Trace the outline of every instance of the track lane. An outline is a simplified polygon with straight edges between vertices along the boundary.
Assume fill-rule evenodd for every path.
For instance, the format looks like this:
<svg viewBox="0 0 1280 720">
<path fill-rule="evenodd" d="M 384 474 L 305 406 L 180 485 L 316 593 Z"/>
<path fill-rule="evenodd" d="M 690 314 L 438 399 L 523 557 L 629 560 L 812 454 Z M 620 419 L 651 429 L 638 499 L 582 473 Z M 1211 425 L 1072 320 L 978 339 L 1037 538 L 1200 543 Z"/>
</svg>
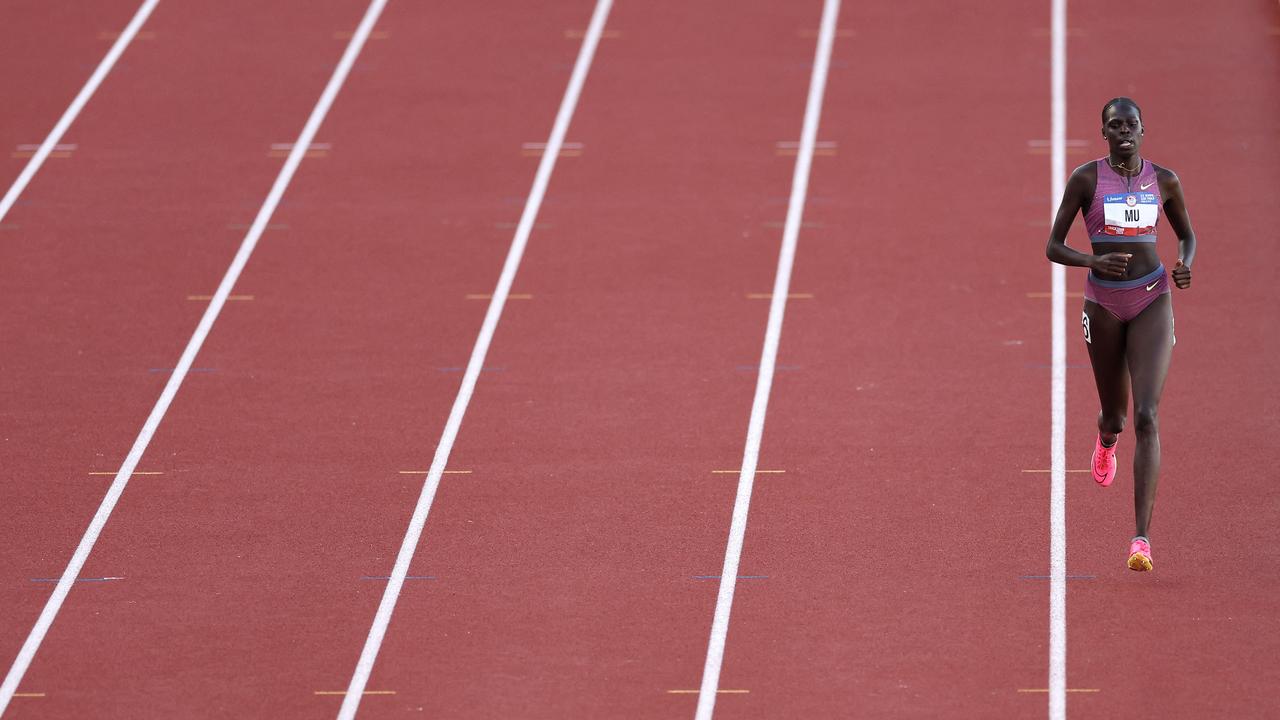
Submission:
<svg viewBox="0 0 1280 720">
<path fill-rule="evenodd" d="M 814 298 L 789 307 L 779 363 L 796 369 L 778 375 L 760 462 L 787 474 L 758 479 L 743 559 L 744 572 L 769 577 L 738 603 L 730 630 L 721 687 L 751 689 L 750 702 L 716 707 L 720 718 L 825 717 L 1043 717 L 1045 695 L 1017 691 L 1045 687 L 1048 581 L 1021 577 L 1048 574 L 1048 475 L 1020 471 L 1048 468 L 1048 300 L 1026 294 L 1047 290 L 1048 270 L 1036 245 L 1044 237 L 1047 200 L 1046 170 L 1047 156 L 1027 153 L 1027 142 L 1047 134 L 1046 8 L 1007 4 L 998 27 L 953 5 L 934 3 L 909 8 L 848 6 L 840 26 L 848 31 L 837 42 L 821 137 L 836 143 L 838 155 L 816 158 L 809 193 L 834 200 L 807 208 L 792 288 Z M 903 57 L 905 45 L 930 49 Z"/>
<path fill-rule="evenodd" d="M 1271 196 L 1280 179 L 1280 142 L 1275 135 L 1275 118 L 1280 115 L 1280 90 L 1272 80 L 1280 63 L 1280 43 L 1267 29 L 1280 24 L 1280 5 L 1263 3 L 1213 7 L 1180 1 L 1145 16 L 1147 41 L 1137 53 L 1151 71 L 1115 71 L 1109 34 L 1117 21 L 1100 7 L 1075 6 L 1071 93 L 1071 136 L 1091 139 L 1090 158 L 1106 152 L 1096 138 L 1100 105 L 1114 95 L 1131 95 L 1141 104 L 1148 126 L 1142 156 L 1179 172 L 1200 243 L 1193 289 L 1173 294 L 1178 339 L 1160 411 L 1163 464 L 1152 529 L 1155 572 L 1141 576 L 1122 565 L 1133 528 L 1132 458 L 1135 441 L 1131 426 L 1121 437 L 1119 478 L 1107 492 L 1081 487 L 1069 509 L 1075 562 L 1106 581 L 1073 587 L 1068 606 L 1074 649 L 1068 656 L 1070 675 L 1103 691 L 1086 706 L 1103 717 L 1271 717 L 1280 714 L 1280 701 L 1270 689 L 1280 682 L 1280 621 L 1273 610 L 1280 581 L 1275 528 L 1280 524 L 1280 498 L 1270 473 L 1280 460 L 1275 441 L 1278 325 L 1274 299 L 1277 247 L 1265 238 L 1280 216 Z M 1069 446 L 1081 463 L 1087 461 L 1097 400 L 1089 375 L 1072 376 Z M 1166 224 L 1161 226 L 1159 252 L 1167 268 L 1177 259 L 1176 237 Z M 1073 362 L 1086 362 L 1081 343 L 1072 338 Z M 1133 668 L 1140 668 L 1141 682 L 1126 682 Z"/>
<path fill-rule="evenodd" d="M 124 28 L 143 0 L 107 0 L 91 3 L 57 3 L 23 0 L 0 5 L 0 24 L 5 40 L 0 45 L 0 67 L 7 69 L 0 77 L 0 105 L 5 109 L 0 115 L 0 197 L 6 192 L 26 164 L 29 149 L 19 146 L 37 145 L 44 139 L 112 45 L 112 35 Z M 3 220 L 0 229 L 9 229 L 12 223 Z"/>
<path fill-rule="evenodd" d="M 278 31 L 279 14 L 258 12 L 250 5 L 225 4 L 184 15 L 161 7 L 151 19 L 157 39 L 131 55 L 134 72 L 115 74 L 77 121 L 79 148 L 71 161 L 42 171 L 9 218 L 21 226 L 0 247 L 0 295 L 6 306 L 0 330 L 5 345 L 0 463 L 5 469 L 1 490 L 12 519 L 3 528 L 5 555 L 2 603 L 10 609 L 0 630 L 0 646 L 8 667 L 53 587 L 32 579 L 57 577 L 165 379 L 164 368 L 174 362 L 204 306 L 187 295 L 211 291 L 242 235 L 227 225 L 252 215 L 243 200 L 265 191 L 281 162 L 267 155 L 274 133 L 296 133 L 298 120 L 317 92 L 305 84 L 315 72 L 305 59 L 337 54 L 331 28 L 353 22 L 334 4 L 313 5 L 293 60 L 271 41 Z M 217 122 L 194 143 L 190 128 L 212 119 Z M 258 121 L 256 130 L 239 123 Z"/>
<path fill-rule="evenodd" d="M 461 380 L 421 489 L 367 636 L 347 687 L 338 716 L 340 720 L 354 718 L 366 690 L 368 681 L 405 582 L 435 497 L 448 468 L 454 444 L 476 386 L 485 367 L 489 349 L 507 302 L 511 299 L 511 290 L 560 155 L 573 145 L 567 145 L 565 139 L 608 19 L 613 0 L 596 0 L 586 31 L 580 32 L 582 41 L 546 142 L 539 144 L 524 144 L 521 148 L 540 147 L 538 166 L 493 292 L 488 298 L 485 316 L 467 360 Z"/>
<path fill-rule="evenodd" d="M 821 4 L 765 7 L 718 3 L 616 6 L 569 136 L 585 149 L 559 166 L 542 217 L 547 228 L 535 232 L 514 290 L 533 295 L 525 310 L 503 321 L 489 358 L 503 373 L 481 380 L 454 450 L 454 466 L 474 469 L 470 481 L 443 484 L 411 573 L 442 578 L 418 596 L 402 597 L 369 687 L 410 688 L 427 711 L 448 713 L 465 707 L 467 717 L 666 717 L 693 713 L 696 694 L 669 694 L 668 689 L 697 689 L 716 584 L 696 577 L 719 571 L 733 497 L 733 476 L 712 473 L 738 463 L 755 374 L 747 365 L 757 361 L 768 302 L 746 297 L 771 288 L 784 209 L 794 158 L 775 154 L 775 143 L 798 137 L 814 42 L 798 33 L 816 28 Z"/>
<path fill-rule="evenodd" d="M 781 696 L 753 696 L 750 710 L 721 717 L 773 717 L 782 712 L 823 716 L 856 710 L 889 717 L 937 714 L 1040 717 L 1044 711 L 1044 688 L 1044 578 L 1043 566 L 1047 475 L 1016 473 L 1045 452 L 1047 371 L 1047 300 L 1018 297 L 1048 289 L 1024 284 L 1046 274 L 1036 245 L 978 257 L 960 247 L 937 268 L 919 269 L 914 247 L 855 253 L 856 243 L 832 252 L 816 232 L 803 240 L 795 287 L 854 295 L 841 312 L 789 313 L 782 363 L 827 365 L 821 384 L 795 373 L 779 383 L 762 463 L 788 467 L 791 457 L 814 477 L 760 485 L 747 550 L 754 572 L 796 579 L 802 591 L 757 594 L 740 606 L 732 629 L 724 685 L 766 686 Z M 1071 140 L 1092 138 L 1101 101 L 1121 92 L 1136 95 L 1154 124 L 1145 155 L 1170 163 L 1188 181 L 1199 174 L 1195 221 L 1204 244 L 1196 292 L 1175 296 L 1181 340 L 1164 407 L 1165 478 L 1159 514 L 1169 550 L 1154 576 L 1141 577 L 1123 568 L 1123 551 L 1131 529 L 1131 484 L 1103 495 L 1079 474 L 1068 474 L 1068 716 L 1265 717 L 1274 703 L 1262 689 L 1276 675 L 1274 619 L 1261 610 L 1274 590 L 1269 534 L 1272 490 L 1250 480 L 1272 461 L 1266 436 L 1275 419 L 1262 392 L 1243 397 L 1226 377 L 1271 377 L 1274 315 L 1262 305 L 1269 276 L 1209 275 L 1203 268 L 1264 262 L 1269 249 L 1233 243 L 1226 257 L 1209 261 L 1211 240 L 1245 236 L 1240 209 L 1265 204 L 1255 193 L 1273 184 L 1275 149 L 1264 129 L 1277 101 L 1265 91 L 1245 113 L 1221 112 L 1257 81 L 1226 69 L 1266 54 L 1260 32 L 1218 64 L 1203 65 L 1214 49 L 1265 19 L 1195 15 L 1188 6 L 1165 15 L 1155 35 L 1177 39 L 1151 59 L 1169 73 L 1146 73 L 1117 88 L 1107 57 L 1109 19 L 1071 15 Z M 895 81 L 929 96 L 900 91 L 906 117 L 950 117 L 945 137 L 896 121 L 893 131 L 913 140 L 930 136 L 919 158 L 886 147 L 870 122 L 841 121 L 831 95 L 832 126 L 866 128 L 855 143 L 871 166 L 843 184 L 873 200 L 858 208 L 857 227 L 889 228 L 912 212 L 914 198 L 875 196 L 867 179 L 925 165 L 929 186 L 952 187 L 977 166 L 986 196 L 1030 201 L 1029 214 L 1007 219 L 1040 225 L 1046 198 L 1037 196 L 1047 155 L 1006 172 L 989 159 L 1008 157 L 1011 139 L 988 128 L 1036 127 L 1043 102 L 1024 88 L 1044 53 L 1007 32 L 982 44 L 981 29 L 933 15 L 962 44 L 930 43 L 968 76 L 995 79 L 983 93 L 960 77 L 913 76 L 914 64 L 899 65 Z M 1097 400 L 1078 334 L 1069 333 L 1068 468 L 1086 467 Z M 1202 421 L 1254 450 L 1225 461 L 1226 474 L 1243 485 L 1226 497 L 1200 483 L 1223 458 L 1190 451 L 1206 443 Z M 892 30 L 916 33 L 928 23 L 894 15 L 888 27 L 865 16 L 851 20 L 870 44 L 900 45 Z M 1025 48 L 1025 61 L 982 70 L 984 48 Z M 963 218 L 992 202 L 965 194 L 968 209 L 931 203 L 941 217 Z M 1240 545 L 1262 548 L 1251 571 L 1221 561 Z M 988 108 L 976 120 L 999 118 L 993 126 L 967 125 L 953 109 L 967 104 Z M 1232 170 L 1207 162 L 1215 140 L 1229 137 Z M 832 354 L 834 329 L 855 326 L 847 356 Z M 1078 311 L 1083 277 L 1069 274 L 1068 323 Z M 929 158 L 956 156 L 955 138 L 963 138 L 965 163 L 928 166 Z M 1206 68 L 1194 94 L 1178 78 L 1191 67 Z M 894 278 L 849 291 L 846 278 L 856 268 L 859 278 Z M 1144 668 L 1141 688 L 1123 682 L 1134 665 Z M 1070 167 L 1095 155 L 1071 144 Z M 1228 519 L 1244 515 L 1261 524 L 1235 528 Z M 925 234 L 922 242 L 953 243 L 953 236 Z M 1162 253 L 1171 266 L 1176 245 L 1165 240 Z M 1222 187 L 1242 188 L 1228 200 L 1212 191 Z M 812 192 L 821 193 L 823 175 L 818 164 Z M 1022 21 L 1041 38 L 1034 15 Z M 1208 347 L 1237 349 L 1225 358 Z M 995 260 L 1011 271 L 993 274 Z M 993 314 L 990 298 L 1005 298 Z M 841 49 L 868 50 L 854 41 Z"/>
<path fill-rule="evenodd" d="M 134 717 L 308 716 L 336 714 L 339 698 L 315 693 L 343 690 L 383 584 L 363 577 L 383 575 L 422 478 L 398 473 L 419 466 L 431 451 L 455 388 L 485 304 L 465 296 L 490 290 L 520 208 L 508 200 L 526 191 L 536 160 L 521 156 L 521 143 L 544 136 L 579 42 L 565 36 L 590 14 L 588 2 L 498 18 L 489 6 L 446 13 L 408 3 L 392 3 L 321 131 L 328 154 L 304 162 L 273 224 L 242 276 L 238 289 L 255 300 L 227 307 L 196 364 L 216 371 L 188 379 L 147 455 L 168 460 L 182 474 L 172 482 L 133 482 L 85 569 L 114 567 L 131 580 L 116 592 L 69 602 L 31 673 L 30 684 L 56 685 L 60 712 L 83 714 L 91 696 L 110 714 Z M 399 696 L 370 699 L 366 712 L 406 707 Z"/>
</svg>

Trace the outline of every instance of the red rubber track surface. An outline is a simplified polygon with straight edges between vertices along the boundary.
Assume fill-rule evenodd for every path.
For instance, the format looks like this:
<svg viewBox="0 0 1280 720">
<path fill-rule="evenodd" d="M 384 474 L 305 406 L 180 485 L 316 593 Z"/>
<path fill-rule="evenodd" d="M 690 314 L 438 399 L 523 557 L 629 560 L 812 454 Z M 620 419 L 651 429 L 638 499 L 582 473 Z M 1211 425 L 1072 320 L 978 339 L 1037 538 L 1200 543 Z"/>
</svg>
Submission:
<svg viewBox="0 0 1280 720">
<path fill-rule="evenodd" d="M 1044 709 L 1045 688 L 1047 588 L 1047 576 L 1047 493 L 1048 469 L 1048 300 L 1025 295 L 1048 291 L 1048 271 L 1024 227 L 1046 228 L 1045 155 L 1008 162 L 1011 144 L 1046 137 L 1043 106 L 1029 101 L 1046 86 L 1045 13 L 1038 7 L 1009 8 L 1000 27 L 961 8 L 938 4 L 914 11 L 848 7 L 841 24 L 858 30 L 836 50 L 851 70 L 834 70 L 823 135 L 857 151 L 855 162 L 817 163 L 810 193 L 845 193 L 842 205 L 812 204 L 808 219 L 825 225 L 803 236 L 793 287 L 825 301 L 790 309 L 780 362 L 815 371 L 779 374 L 760 466 L 787 468 L 786 481 L 759 485 L 743 561 L 770 578 L 767 591 L 744 594 L 736 608 L 721 686 L 753 689 L 746 702 L 766 700 L 754 687 L 782 693 L 740 713 L 726 713 L 735 695 L 718 704 L 721 717 L 777 717 L 781 707 L 807 717 L 1037 717 Z M 1265 134 L 1280 96 L 1272 92 L 1242 105 L 1229 99 L 1257 86 L 1237 72 L 1247 58 L 1276 62 L 1263 34 L 1237 39 L 1255 20 L 1188 6 L 1165 7 L 1139 57 L 1150 72 L 1116 75 L 1106 8 L 1071 5 L 1069 137 L 1091 141 L 1069 167 L 1106 152 L 1096 138 L 1100 105 L 1118 93 L 1138 97 L 1151 123 L 1144 155 L 1176 169 L 1184 179 L 1204 258 L 1192 293 L 1175 292 L 1179 342 L 1163 408 L 1164 481 L 1153 527 L 1157 573 L 1144 577 L 1123 567 L 1132 525 L 1131 473 L 1105 493 L 1082 474 L 1068 474 L 1069 717 L 1265 717 L 1280 707 L 1261 687 L 1276 678 L 1275 554 L 1268 539 L 1276 517 L 1275 489 L 1260 469 L 1274 465 L 1275 403 L 1238 383 L 1267 383 L 1275 372 L 1275 311 L 1263 292 L 1276 273 L 1233 271 L 1275 256 L 1274 243 L 1241 243 L 1277 213 L 1266 197 L 1277 173 L 1277 144 Z M 1098 400 L 1076 322 L 1083 276 L 1069 270 L 1068 467 L 1087 468 Z M 894 64 L 890 80 L 883 59 L 913 42 L 931 49 Z M 1167 267 L 1176 260 L 1176 240 L 1166 228 L 1161 245 Z M 1218 57 L 1214 48 L 1240 41 L 1235 55 Z M 1070 242 L 1088 247 L 1079 221 Z M 1246 224 L 1243 206 L 1266 208 Z M 921 262 L 921 245 L 938 250 Z"/>
<path fill-rule="evenodd" d="M 293 140 L 345 44 L 332 38 L 333 29 L 354 27 L 360 12 L 341 2 L 305 3 L 306 13 L 254 2 L 230 2 L 202 7 L 161 4 L 146 27 L 156 39 L 132 47 L 72 128 L 79 147 L 70 160 L 46 165 L 6 220 L 20 225 L 0 242 L 0 337 L 4 345 L 0 426 L 5 522 L 0 653 L 13 659 L 53 587 L 31 579 L 59 577 L 112 477 L 88 474 L 117 470 L 205 307 L 187 296 L 213 293 L 245 230 L 229 226 L 249 223 L 282 162 L 268 156 L 272 142 Z M 206 539 L 164 540 L 125 534 L 123 556 L 110 550 L 118 526 L 132 512 L 151 512 L 152 522 L 169 518 L 190 528 L 202 512 L 197 504 L 171 502 L 158 510 L 148 500 L 167 491 L 198 499 L 200 485 L 183 455 L 209 445 L 207 438 L 178 450 L 152 445 L 139 470 L 165 472 L 165 476 L 138 476 L 84 571 L 85 577 L 126 576 L 130 584 L 79 584 L 23 683 L 49 695 L 38 707 L 11 705 L 11 715 L 86 716 L 90 706 L 109 716 L 139 715 L 114 705 L 132 703 L 173 717 L 159 682 L 173 698 L 192 699 L 181 682 L 208 671 L 184 651 L 157 650 L 145 635 L 105 610 L 140 611 L 146 627 L 185 616 L 168 589 L 131 585 L 157 572 L 150 562 L 177 549 L 208 550 Z M 190 392 L 213 376 L 195 372 L 179 397 L 178 411 Z M 163 673 L 134 660 L 130 648 L 166 664 Z M 231 416 L 209 424 L 254 431 Z M 198 566 L 166 583 L 186 582 L 201 574 Z M 104 684 L 112 672 L 129 674 L 132 682 Z M 190 643 L 185 633 L 170 632 L 168 638 Z M 287 25 L 290 47 L 278 42 Z"/>
<path fill-rule="evenodd" d="M 795 32 L 817 27 L 819 6 L 743 3 L 618 3 L 608 25 L 620 35 L 603 42 L 568 139 L 584 144 L 583 156 L 563 159 L 515 287 L 534 299 L 513 302 L 487 360 L 495 372 L 483 375 L 450 464 L 474 471 L 464 479 L 446 479 L 410 575 L 436 575 L 440 581 L 402 597 L 369 688 L 417 688 L 424 708 L 481 718 L 662 717 L 692 715 L 694 697 L 665 691 L 698 687 L 717 584 L 693 576 L 718 574 L 737 476 L 712 472 L 739 467 L 755 372 L 768 305 L 747 295 L 771 289 L 779 231 L 768 223 L 783 220 L 793 158 L 775 156 L 775 143 L 798 137 L 814 43 Z"/>
<path fill-rule="evenodd" d="M 4 41 L 0 46 L 0 108 L 0 193 L 1 198 L 25 165 L 25 158 L 18 157 L 30 151 L 18 146 L 40 145 L 110 48 L 114 38 L 129 22 L 141 3 L 130 0 L 105 0 L 88 3 L 47 3 L 42 0 L 16 0 L 0 6 L 0 25 L 3 29 Z M 73 135 L 64 138 L 60 144 L 76 143 Z M 5 219 L 4 225 L 7 229 L 12 223 Z"/>
<path fill-rule="evenodd" d="M 748 695 L 724 695 L 716 705 L 719 717 L 1042 717 L 1046 695 L 1018 694 L 1018 688 L 1044 688 L 1047 669 L 1047 580 L 1021 580 L 1020 575 L 1047 575 L 1048 475 L 1026 476 L 1021 468 L 1048 467 L 1048 300 L 1026 298 L 1026 292 L 1048 290 L 1049 268 L 1037 247 L 1048 208 L 1046 156 L 1023 156 L 1026 139 L 1047 136 L 1047 8 L 1011 4 L 998 25 L 968 8 L 946 3 L 873 7 L 850 3 L 839 23 L 854 35 L 838 39 L 820 138 L 837 142 L 837 157 L 817 157 L 792 288 L 815 297 L 789 307 L 779 363 L 796 370 L 778 373 L 760 463 L 787 473 L 759 479 L 744 551 L 744 568 L 769 578 L 748 586 L 735 607 L 721 687 L 752 690 Z"/>
<path fill-rule="evenodd" d="M 774 144 L 799 138 L 821 4 L 816 2 L 617 2 L 566 139 L 582 149 L 560 159 L 513 290 L 505 311 L 449 464 L 423 540 L 405 585 L 368 686 L 360 717 L 691 717 L 703 668 L 737 474 L 741 456 L 768 304 L 749 295 L 771 290 L 794 159 Z M 228 303 L 142 461 L 134 477 L 81 574 L 123 581 L 76 583 L 25 678 L 5 717 L 333 717 L 349 680 L 400 540 L 422 483 L 435 448 L 487 304 L 507 248 L 538 163 L 520 145 L 546 141 L 592 2 L 439 5 L 391 1 L 352 73 L 246 269 Z M 1048 135 L 1048 4 L 1006 3 L 994 18 L 939 2 L 909 7 L 845 3 L 826 96 L 816 157 L 759 467 L 755 493 L 720 683 L 717 717 L 1044 717 L 1047 662 L 1048 474 L 1049 431 L 1049 299 L 1049 266 L 1040 253 L 1050 211 L 1048 156 L 1024 150 Z M 1193 291 L 1174 293 L 1179 339 L 1161 413 L 1164 467 L 1153 532 L 1156 573 L 1132 574 L 1122 564 L 1131 527 L 1131 432 L 1122 438 L 1120 479 L 1104 492 L 1079 472 L 1068 477 L 1068 657 L 1069 717 L 1267 717 L 1279 713 L 1276 535 L 1277 321 L 1273 298 L 1279 155 L 1276 6 L 1168 4 L 1142 14 L 1147 42 L 1122 52 L 1114 43 L 1114 9 L 1080 1 L 1069 6 L 1069 139 L 1088 141 L 1070 166 L 1102 154 L 1096 112 L 1114 94 L 1136 96 L 1149 123 L 1144 155 L 1179 172 L 1202 246 Z M 205 307 L 187 296 L 212 293 L 282 163 L 270 145 L 293 142 L 365 6 L 347 1 L 253 3 L 236 0 L 204 6 L 163 2 L 67 136 L 78 150 L 45 165 L 0 234 L 0 608 L 0 657 L 13 659 L 58 576 L 101 498 L 116 471 Z M 39 142 L 108 48 L 97 32 L 120 29 L 137 6 L 103 2 L 88 12 L 26 4 L 0 10 L 7 27 L 63 26 L 55 42 L 3 46 L 0 61 L 37 63 L 39 83 L 0 76 L 0 142 Z M 1068 468 L 1087 468 L 1097 401 L 1069 298 Z M 1160 252 L 1171 267 L 1176 243 L 1166 228 Z"/>
<path fill-rule="evenodd" d="M 1280 6 L 1260 3 L 1218 8 L 1178 2 L 1150 14 L 1150 42 L 1138 54 L 1160 72 L 1131 72 L 1121 84 L 1105 82 L 1112 15 L 1102 4 L 1080 7 L 1070 24 L 1080 29 L 1072 40 L 1073 74 L 1069 90 L 1073 106 L 1069 137 L 1091 139 L 1098 131 L 1085 101 L 1111 92 L 1139 97 L 1149 122 L 1142 155 L 1175 170 L 1182 180 L 1200 245 L 1193 291 L 1174 294 L 1177 342 L 1160 412 L 1163 467 L 1152 529 L 1155 574 L 1144 577 L 1120 565 L 1132 527 L 1131 475 L 1123 464 L 1119 482 L 1103 493 L 1083 480 L 1068 507 L 1070 527 L 1069 568 L 1107 581 L 1070 585 L 1068 675 L 1073 686 L 1104 688 L 1096 697 L 1072 698 L 1081 711 L 1101 717 L 1274 717 L 1280 714 L 1280 697 L 1266 689 L 1280 685 L 1280 620 L 1274 599 L 1280 587 L 1280 554 L 1277 550 L 1280 503 L 1273 470 L 1280 462 L 1276 378 L 1280 376 L 1280 320 L 1273 290 L 1280 277 L 1280 249 L 1269 229 L 1280 223 L 1280 208 L 1272 198 L 1280 180 L 1279 85 L 1269 81 L 1280 68 Z M 1087 467 L 1096 399 L 1086 369 L 1071 377 L 1068 447 L 1075 449 L 1075 465 Z M 1163 231 L 1161 254 L 1167 268 L 1178 258 L 1171 231 Z M 1132 461 L 1133 437 L 1126 432 L 1120 452 L 1125 465 Z M 1075 341 L 1071 363 L 1088 363 L 1082 343 Z M 1126 682 L 1124 668 L 1140 668 L 1141 682 Z"/>
<path fill-rule="evenodd" d="M 116 606 L 116 623 L 124 634 L 143 634 L 130 667 L 103 673 L 107 653 L 75 660 L 74 629 L 42 659 L 52 671 L 54 655 L 93 666 L 104 687 L 129 683 L 138 693 L 119 700 L 121 715 L 145 714 L 163 702 L 169 715 L 300 717 L 333 715 L 341 698 L 314 694 L 345 689 L 384 583 L 361 578 L 388 574 L 422 478 L 398 473 L 428 464 L 457 382 L 485 306 L 465 295 L 491 291 L 512 231 L 496 224 L 515 220 L 536 159 L 521 157 L 521 142 L 544 139 L 576 48 L 562 33 L 585 22 L 591 9 L 580 4 L 498 18 L 491 10 L 437 12 L 403 2 L 386 9 L 387 39 L 372 41 L 318 138 L 333 145 L 328 158 L 307 161 L 274 221 L 289 227 L 267 235 L 237 289 L 255 295 L 252 304 L 232 305 L 212 334 L 200 364 L 216 369 L 183 389 L 151 451 L 189 472 L 188 483 L 158 486 L 119 510 L 87 573 L 108 572 L 107 561 L 149 568 L 137 585 L 138 606 Z M 371 698 L 367 714 L 377 716 L 379 700 L 422 706 L 436 686 L 420 678 L 393 698 Z M 69 626 L 97 623 L 103 607 L 84 603 L 61 619 Z M 170 549 L 138 557 L 139 546 Z M 175 671 L 184 674 L 180 687 L 170 684 Z M 530 67 L 528 56 L 547 59 Z"/>
</svg>

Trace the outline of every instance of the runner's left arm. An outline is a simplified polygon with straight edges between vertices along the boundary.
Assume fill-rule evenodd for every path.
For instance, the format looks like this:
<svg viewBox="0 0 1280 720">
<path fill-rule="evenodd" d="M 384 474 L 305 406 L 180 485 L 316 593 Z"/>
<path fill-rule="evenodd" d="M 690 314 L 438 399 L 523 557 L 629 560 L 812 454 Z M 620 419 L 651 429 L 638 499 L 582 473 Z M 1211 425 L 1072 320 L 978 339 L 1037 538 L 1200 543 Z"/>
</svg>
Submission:
<svg viewBox="0 0 1280 720">
<path fill-rule="evenodd" d="M 1181 289 L 1189 288 L 1191 284 L 1191 266 L 1196 254 L 1196 237 L 1190 221 L 1180 180 L 1174 172 L 1165 168 L 1160 168 L 1158 175 L 1162 197 L 1164 198 L 1164 213 L 1179 240 L 1178 260 L 1172 271 L 1172 277 L 1177 287 Z"/>
</svg>

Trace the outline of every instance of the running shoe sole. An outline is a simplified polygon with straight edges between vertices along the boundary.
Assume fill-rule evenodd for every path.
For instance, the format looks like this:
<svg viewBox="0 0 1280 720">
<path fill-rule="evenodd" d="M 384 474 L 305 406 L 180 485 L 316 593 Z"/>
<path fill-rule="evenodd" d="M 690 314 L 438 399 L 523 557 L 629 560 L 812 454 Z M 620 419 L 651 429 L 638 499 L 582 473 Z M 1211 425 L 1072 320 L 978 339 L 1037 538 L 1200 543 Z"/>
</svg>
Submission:
<svg viewBox="0 0 1280 720">
<path fill-rule="evenodd" d="M 1152 571 L 1153 567 L 1151 559 L 1139 553 L 1132 553 L 1128 560 L 1128 568 L 1135 571 L 1145 572 Z"/>
</svg>

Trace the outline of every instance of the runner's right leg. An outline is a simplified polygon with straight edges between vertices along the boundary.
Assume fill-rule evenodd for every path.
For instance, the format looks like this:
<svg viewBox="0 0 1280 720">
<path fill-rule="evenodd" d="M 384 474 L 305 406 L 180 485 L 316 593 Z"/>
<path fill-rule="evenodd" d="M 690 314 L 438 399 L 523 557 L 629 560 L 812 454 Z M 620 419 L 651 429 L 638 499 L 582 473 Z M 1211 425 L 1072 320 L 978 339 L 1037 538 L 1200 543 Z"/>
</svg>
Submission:
<svg viewBox="0 0 1280 720">
<path fill-rule="evenodd" d="M 1127 327 L 1114 314 L 1090 300 L 1085 300 L 1082 319 L 1087 347 L 1098 391 L 1101 409 L 1098 420 L 1099 436 L 1104 444 L 1114 446 L 1126 423 L 1129 397 L 1129 373 L 1126 361 Z"/>
</svg>

